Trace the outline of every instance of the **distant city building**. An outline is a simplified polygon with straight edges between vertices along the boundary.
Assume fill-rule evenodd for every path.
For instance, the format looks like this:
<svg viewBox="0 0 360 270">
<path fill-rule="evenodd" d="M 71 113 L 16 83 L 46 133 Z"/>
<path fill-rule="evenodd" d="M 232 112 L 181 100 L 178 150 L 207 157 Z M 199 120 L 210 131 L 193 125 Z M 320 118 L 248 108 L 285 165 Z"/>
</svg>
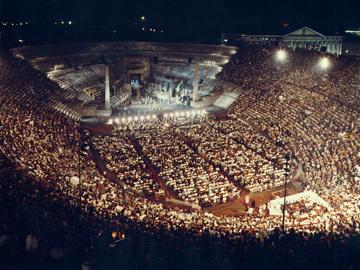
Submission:
<svg viewBox="0 0 360 270">
<path fill-rule="evenodd" d="M 360 41 L 346 41 L 348 42 L 344 42 L 343 47 L 343 54 L 346 55 L 353 55 L 360 56 Z"/>
<path fill-rule="evenodd" d="M 353 30 L 355 29 L 347 29 L 349 30 L 345 30 L 345 33 L 357 36 L 360 36 L 360 30 L 358 29 Z"/>
<path fill-rule="evenodd" d="M 347 41 L 343 42 L 343 54 L 346 55 L 353 55 L 360 56 L 360 30 L 358 29 L 347 29 L 346 31 L 345 29 L 346 40 Z"/>
<path fill-rule="evenodd" d="M 250 45 L 277 45 L 285 47 L 292 49 L 301 48 L 311 50 L 321 51 L 326 52 L 333 54 L 340 55 L 342 52 L 342 43 L 343 39 L 342 36 L 327 36 L 320 33 L 308 27 L 303 27 L 294 31 L 284 35 L 258 35 L 236 34 L 222 34 L 222 44 L 234 45 L 238 45 L 244 43 Z"/>
</svg>

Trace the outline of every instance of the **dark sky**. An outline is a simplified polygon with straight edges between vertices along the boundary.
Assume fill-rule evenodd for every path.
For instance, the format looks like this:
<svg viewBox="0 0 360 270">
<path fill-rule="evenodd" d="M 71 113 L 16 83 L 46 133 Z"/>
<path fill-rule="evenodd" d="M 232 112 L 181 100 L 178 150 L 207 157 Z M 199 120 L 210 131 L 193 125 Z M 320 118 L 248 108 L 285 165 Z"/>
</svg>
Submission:
<svg viewBox="0 0 360 270">
<path fill-rule="evenodd" d="M 136 22 L 141 15 L 147 16 L 147 23 L 157 25 L 163 28 L 174 31 L 182 29 L 201 29 L 207 31 L 223 31 L 246 30 L 253 31 L 258 30 L 263 32 L 281 26 L 284 22 L 288 23 L 290 29 L 301 25 L 316 26 L 330 31 L 337 28 L 360 26 L 360 1 L 340 0 L 290 0 L 286 1 L 250 0 L 158 0 L 154 1 L 118 0 L 0 0 L 0 20 L 28 20 L 34 23 L 41 23 L 52 22 L 61 18 L 89 24 L 120 24 Z"/>
</svg>

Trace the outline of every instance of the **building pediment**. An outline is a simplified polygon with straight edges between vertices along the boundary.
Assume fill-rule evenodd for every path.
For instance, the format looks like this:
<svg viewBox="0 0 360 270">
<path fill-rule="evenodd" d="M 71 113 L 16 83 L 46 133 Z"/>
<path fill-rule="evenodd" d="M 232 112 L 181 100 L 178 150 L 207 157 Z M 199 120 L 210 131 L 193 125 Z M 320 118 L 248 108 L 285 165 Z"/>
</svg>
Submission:
<svg viewBox="0 0 360 270">
<path fill-rule="evenodd" d="M 301 28 L 296 30 L 285 35 L 284 34 L 284 38 L 296 38 L 300 37 L 305 38 L 307 37 L 312 38 L 317 38 L 321 39 L 326 37 L 322 34 L 308 27 L 303 27 Z"/>
</svg>

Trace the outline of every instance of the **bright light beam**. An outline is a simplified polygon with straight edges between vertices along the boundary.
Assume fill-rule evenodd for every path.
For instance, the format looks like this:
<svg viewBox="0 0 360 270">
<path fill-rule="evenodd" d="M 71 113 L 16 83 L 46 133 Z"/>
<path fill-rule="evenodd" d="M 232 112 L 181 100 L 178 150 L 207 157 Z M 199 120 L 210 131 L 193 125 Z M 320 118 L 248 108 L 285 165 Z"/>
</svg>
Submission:
<svg viewBox="0 0 360 270">
<path fill-rule="evenodd" d="M 330 64 L 330 62 L 328 58 L 326 57 L 324 57 L 320 59 L 319 64 L 320 68 L 323 70 L 325 70 L 329 68 Z"/>
<path fill-rule="evenodd" d="M 284 62 L 286 60 L 287 56 L 287 53 L 283 50 L 281 49 L 276 52 L 276 57 L 277 61 L 282 62 Z"/>
</svg>

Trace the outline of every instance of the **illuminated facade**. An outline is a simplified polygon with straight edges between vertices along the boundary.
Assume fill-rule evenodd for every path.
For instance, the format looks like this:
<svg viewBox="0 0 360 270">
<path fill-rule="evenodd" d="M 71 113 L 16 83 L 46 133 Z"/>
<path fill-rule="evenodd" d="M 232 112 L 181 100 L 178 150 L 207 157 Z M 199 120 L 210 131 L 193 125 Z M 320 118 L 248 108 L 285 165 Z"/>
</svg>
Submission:
<svg viewBox="0 0 360 270">
<path fill-rule="evenodd" d="M 342 43 L 343 39 L 342 36 L 326 36 L 308 27 L 303 27 L 294 31 L 284 35 L 266 35 L 224 34 L 222 36 L 222 44 L 236 45 L 242 43 L 253 45 L 278 45 L 289 48 L 293 49 L 302 48 L 304 49 L 321 51 L 337 55 L 340 55 L 342 51 Z"/>
</svg>

